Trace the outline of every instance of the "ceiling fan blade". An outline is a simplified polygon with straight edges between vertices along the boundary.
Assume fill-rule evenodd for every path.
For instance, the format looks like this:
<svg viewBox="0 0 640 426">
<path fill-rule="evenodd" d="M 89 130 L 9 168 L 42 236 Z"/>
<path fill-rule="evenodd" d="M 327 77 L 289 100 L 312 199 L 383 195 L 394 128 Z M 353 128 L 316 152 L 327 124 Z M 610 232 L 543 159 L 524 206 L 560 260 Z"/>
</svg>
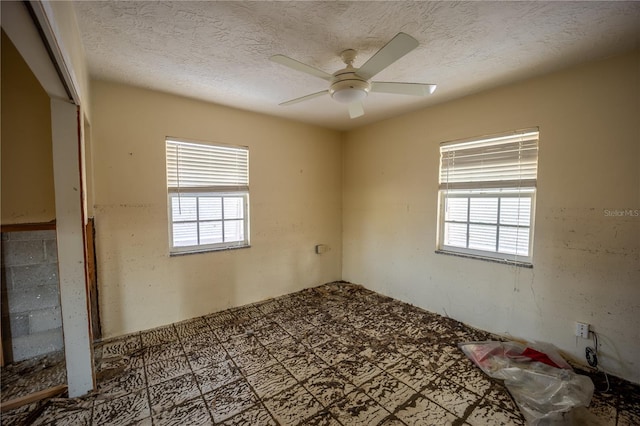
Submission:
<svg viewBox="0 0 640 426">
<path fill-rule="evenodd" d="M 349 104 L 348 107 L 349 114 L 351 119 L 353 119 L 364 115 L 364 110 L 363 105 L 361 101 L 356 101 Z"/>
<path fill-rule="evenodd" d="M 290 105 L 318 97 L 329 93 L 328 89 L 323 91 L 311 94 L 280 103 L 279 106 L 286 106 Z"/>
<path fill-rule="evenodd" d="M 368 80 L 393 63 L 414 49 L 419 45 L 418 41 L 412 37 L 402 32 L 399 33 L 377 52 L 361 67 L 357 70 L 356 74 L 364 79 Z"/>
<path fill-rule="evenodd" d="M 329 81 L 333 76 L 321 70 L 288 57 L 283 55 L 278 54 L 273 56 L 270 58 L 272 61 L 288 67 L 297 71 L 303 72 L 323 79 Z"/>
<path fill-rule="evenodd" d="M 434 92 L 437 86 L 434 84 L 408 83 L 384 82 L 371 82 L 371 92 L 389 93 L 396 94 L 419 96 L 425 96 Z"/>
</svg>

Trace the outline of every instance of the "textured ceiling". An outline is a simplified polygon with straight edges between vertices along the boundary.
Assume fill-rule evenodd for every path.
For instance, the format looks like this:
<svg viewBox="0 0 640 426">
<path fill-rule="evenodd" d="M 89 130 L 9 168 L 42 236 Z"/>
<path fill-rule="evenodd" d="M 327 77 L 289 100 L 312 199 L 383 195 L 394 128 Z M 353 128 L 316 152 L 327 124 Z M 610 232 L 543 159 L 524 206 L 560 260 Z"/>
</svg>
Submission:
<svg viewBox="0 0 640 426">
<path fill-rule="evenodd" d="M 580 63 L 631 50 L 640 46 L 640 2 L 361 2 L 310 1 L 290 2 L 185 2 L 82 1 L 74 3 L 91 74 L 95 78 L 121 82 L 343 130 L 349 129 L 482 90 Z M 359 52 L 354 66 L 359 66 L 401 30 L 420 41 L 420 46 L 376 76 L 375 81 L 438 83 L 438 90 L 426 98 L 373 93 L 364 102 L 365 116 L 350 120 L 345 106 L 326 96 L 284 107 L 278 103 L 328 88 L 327 82 L 271 62 L 268 57 L 280 53 L 331 73 L 344 67 L 338 56 L 341 51 L 351 47 Z"/>
</svg>

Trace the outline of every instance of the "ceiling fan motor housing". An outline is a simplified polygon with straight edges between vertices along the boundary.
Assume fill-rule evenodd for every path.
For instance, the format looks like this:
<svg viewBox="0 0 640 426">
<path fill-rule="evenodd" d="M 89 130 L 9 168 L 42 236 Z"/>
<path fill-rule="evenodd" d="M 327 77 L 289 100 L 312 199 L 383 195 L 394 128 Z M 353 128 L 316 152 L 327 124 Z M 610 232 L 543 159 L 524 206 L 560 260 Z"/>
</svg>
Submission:
<svg viewBox="0 0 640 426">
<path fill-rule="evenodd" d="M 330 95 L 337 101 L 343 103 L 349 103 L 362 100 L 366 97 L 371 88 L 370 83 L 357 75 L 356 72 L 358 70 L 348 65 L 347 67 L 334 73 L 329 90 Z"/>
</svg>

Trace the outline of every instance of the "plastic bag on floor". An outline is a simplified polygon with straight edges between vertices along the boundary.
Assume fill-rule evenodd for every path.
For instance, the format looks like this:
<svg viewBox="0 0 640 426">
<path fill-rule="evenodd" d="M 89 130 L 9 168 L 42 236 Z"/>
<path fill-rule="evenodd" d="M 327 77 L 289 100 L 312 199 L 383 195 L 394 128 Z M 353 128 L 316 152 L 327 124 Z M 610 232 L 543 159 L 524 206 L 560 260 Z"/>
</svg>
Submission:
<svg viewBox="0 0 640 426">
<path fill-rule="evenodd" d="M 527 346 L 514 342 L 487 341 L 462 343 L 457 346 L 484 372 L 491 377 L 503 380 L 505 384 L 525 418 L 532 425 L 562 424 L 566 414 L 576 407 L 588 407 L 593 396 L 594 386 L 589 377 L 576 374 L 551 345 L 538 343 Z"/>
</svg>

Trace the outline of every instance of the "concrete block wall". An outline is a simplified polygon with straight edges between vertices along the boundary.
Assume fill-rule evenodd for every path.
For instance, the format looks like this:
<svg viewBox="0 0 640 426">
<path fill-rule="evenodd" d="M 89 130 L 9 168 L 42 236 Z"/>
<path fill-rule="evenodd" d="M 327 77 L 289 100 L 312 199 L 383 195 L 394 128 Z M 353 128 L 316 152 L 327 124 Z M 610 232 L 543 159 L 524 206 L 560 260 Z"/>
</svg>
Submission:
<svg viewBox="0 0 640 426">
<path fill-rule="evenodd" d="M 46 230 L 42 231 L 2 232 L 1 259 L 2 332 L 3 346 L 6 362 L 19 361 L 63 349 L 63 341 L 59 289 L 56 236 L 55 230 Z"/>
</svg>

